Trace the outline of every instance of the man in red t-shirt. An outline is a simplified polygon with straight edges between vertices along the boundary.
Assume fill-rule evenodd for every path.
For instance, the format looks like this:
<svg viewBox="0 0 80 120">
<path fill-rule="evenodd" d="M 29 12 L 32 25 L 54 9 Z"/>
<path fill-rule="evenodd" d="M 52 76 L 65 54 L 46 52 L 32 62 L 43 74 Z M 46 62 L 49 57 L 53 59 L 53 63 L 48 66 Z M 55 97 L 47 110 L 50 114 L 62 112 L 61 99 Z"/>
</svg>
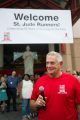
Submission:
<svg viewBox="0 0 80 120">
<path fill-rule="evenodd" d="M 80 113 L 80 84 L 77 79 L 73 76 L 69 74 L 63 73 L 61 70 L 63 62 L 62 57 L 59 53 L 52 51 L 53 52 L 49 52 L 46 57 L 46 62 L 47 74 L 38 79 L 34 86 L 34 87 L 31 98 L 30 103 L 31 108 L 36 111 L 37 109 L 38 113 L 38 120 L 78 120 L 78 116 Z M 44 97 L 45 95 L 45 99 Z"/>
</svg>

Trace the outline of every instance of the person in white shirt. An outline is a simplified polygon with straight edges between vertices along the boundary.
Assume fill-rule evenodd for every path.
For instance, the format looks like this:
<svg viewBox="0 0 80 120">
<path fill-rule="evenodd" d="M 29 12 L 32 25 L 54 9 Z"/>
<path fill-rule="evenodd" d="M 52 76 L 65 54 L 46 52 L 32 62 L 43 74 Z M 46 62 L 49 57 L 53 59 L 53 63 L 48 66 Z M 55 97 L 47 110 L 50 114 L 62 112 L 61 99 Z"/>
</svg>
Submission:
<svg viewBox="0 0 80 120">
<path fill-rule="evenodd" d="M 25 74 L 23 79 L 20 83 L 18 89 L 18 93 L 19 91 L 20 96 L 22 99 L 22 120 L 23 120 L 28 117 L 29 117 L 30 113 L 30 99 L 32 92 L 33 88 L 33 84 L 31 80 L 30 81 L 30 76 L 27 74 Z"/>
</svg>

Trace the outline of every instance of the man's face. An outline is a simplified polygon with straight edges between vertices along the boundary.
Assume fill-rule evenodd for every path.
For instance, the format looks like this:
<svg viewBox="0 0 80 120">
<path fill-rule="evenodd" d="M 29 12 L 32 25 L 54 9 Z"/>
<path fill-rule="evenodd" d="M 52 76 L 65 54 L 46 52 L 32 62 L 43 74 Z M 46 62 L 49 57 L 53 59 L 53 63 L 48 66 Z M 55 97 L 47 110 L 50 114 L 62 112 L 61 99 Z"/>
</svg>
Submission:
<svg viewBox="0 0 80 120">
<path fill-rule="evenodd" d="M 16 76 L 16 71 L 13 71 L 12 74 L 12 76 Z"/>
<path fill-rule="evenodd" d="M 60 72 L 62 63 L 57 61 L 56 57 L 51 55 L 48 55 L 46 58 L 46 66 L 48 74 L 53 76 L 58 74 Z"/>
</svg>

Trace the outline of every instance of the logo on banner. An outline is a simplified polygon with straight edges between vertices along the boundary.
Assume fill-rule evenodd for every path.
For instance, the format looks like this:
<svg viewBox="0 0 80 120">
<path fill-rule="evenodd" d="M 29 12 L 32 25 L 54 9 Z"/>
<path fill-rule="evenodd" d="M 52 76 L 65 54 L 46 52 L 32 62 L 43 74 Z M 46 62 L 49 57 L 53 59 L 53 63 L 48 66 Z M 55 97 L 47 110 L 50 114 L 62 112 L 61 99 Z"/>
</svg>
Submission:
<svg viewBox="0 0 80 120">
<path fill-rule="evenodd" d="M 4 32 L 4 36 L 3 41 L 7 41 L 5 42 L 11 41 L 10 36 L 10 32 Z"/>
</svg>

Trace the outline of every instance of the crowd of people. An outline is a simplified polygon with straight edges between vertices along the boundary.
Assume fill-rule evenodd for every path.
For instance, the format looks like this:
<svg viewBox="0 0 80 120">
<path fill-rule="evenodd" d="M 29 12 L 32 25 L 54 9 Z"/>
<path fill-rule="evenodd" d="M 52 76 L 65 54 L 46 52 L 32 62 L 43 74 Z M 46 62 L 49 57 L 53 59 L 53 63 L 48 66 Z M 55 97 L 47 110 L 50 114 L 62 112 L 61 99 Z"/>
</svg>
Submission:
<svg viewBox="0 0 80 120">
<path fill-rule="evenodd" d="M 25 120 L 26 116 L 28 118 L 30 118 L 30 114 L 34 116 L 35 115 L 31 114 L 30 105 L 30 98 L 32 93 L 33 87 L 37 79 L 41 77 L 40 76 L 39 74 L 32 75 L 30 76 L 29 74 L 19 75 L 16 74 L 16 71 L 12 71 L 11 75 L 5 75 L 7 74 L 1 75 L 0 76 L 0 111 L 3 113 L 12 111 L 12 110 L 16 112 L 17 110 L 18 112 L 18 100 L 20 101 L 21 107 L 21 113 L 23 120 Z M 12 103 L 12 108 L 11 106 Z"/>
<path fill-rule="evenodd" d="M 52 51 L 46 55 L 46 69 L 45 73 L 41 76 L 38 74 L 32 75 L 26 74 L 20 78 L 16 75 L 16 71 L 12 71 L 12 73 L 10 76 L 2 75 L 0 78 L 0 104 L 2 114 L 5 110 L 5 107 L 7 112 L 10 112 L 11 108 L 10 107 L 11 101 L 12 99 L 13 111 L 17 112 L 16 111 L 18 110 L 17 105 L 17 100 L 16 102 L 17 95 L 21 100 L 21 108 L 22 120 L 32 119 L 31 118 L 31 113 L 34 113 L 31 111 L 35 111 L 33 112 L 38 113 L 38 120 L 80 120 L 80 73 L 76 71 L 72 72 L 72 74 L 70 70 L 66 70 L 65 72 L 62 71 L 63 59 L 60 53 L 59 53 Z"/>
</svg>

